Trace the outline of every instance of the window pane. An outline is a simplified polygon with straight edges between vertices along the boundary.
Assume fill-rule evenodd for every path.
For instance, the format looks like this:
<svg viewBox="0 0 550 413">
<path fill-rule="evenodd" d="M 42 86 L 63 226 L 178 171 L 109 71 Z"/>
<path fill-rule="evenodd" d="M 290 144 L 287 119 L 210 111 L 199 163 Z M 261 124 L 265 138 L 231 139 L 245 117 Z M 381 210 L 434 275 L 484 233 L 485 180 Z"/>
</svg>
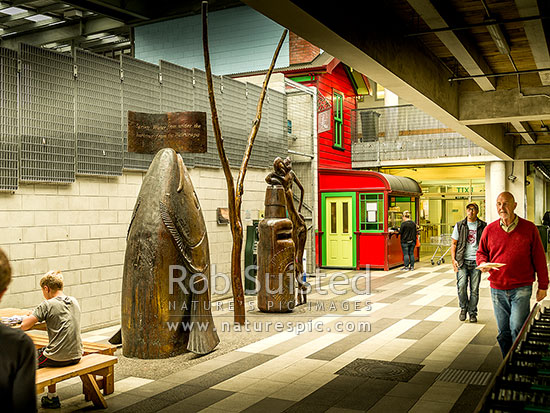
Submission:
<svg viewBox="0 0 550 413">
<path fill-rule="evenodd" d="M 343 217 L 343 233 L 349 233 L 348 222 L 348 204 L 349 203 L 345 202 L 342 204 L 343 210 L 342 209 Z"/>
<path fill-rule="evenodd" d="M 336 203 L 331 202 L 330 204 L 331 206 L 331 233 L 334 234 L 337 232 L 336 225 Z"/>
</svg>

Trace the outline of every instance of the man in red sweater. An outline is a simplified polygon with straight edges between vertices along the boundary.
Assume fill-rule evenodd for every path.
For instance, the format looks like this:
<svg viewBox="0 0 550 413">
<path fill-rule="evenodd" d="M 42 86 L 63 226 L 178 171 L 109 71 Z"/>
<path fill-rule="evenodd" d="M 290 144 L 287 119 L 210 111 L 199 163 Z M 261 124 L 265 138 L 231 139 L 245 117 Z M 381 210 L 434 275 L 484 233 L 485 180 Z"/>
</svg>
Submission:
<svg viewBox="0 0 550 413">
<path fill-rule="evenodd" d="M 549 279 L 546 258 L 538 230 L 534 224 L 517 216 L 514 212 L 517 205 L 512 194 L 508 192 L 504 192 L 498 195 L 496 205 L 500 219 L 488 225 L 482 234 L 476 257 L 477 264 L 494 263 L 507 264 L 497 269 L 482 268 L 482 272 L 490 272 L 488 279 L 490 281 L 492 301 L 498 329 L 497 339 L 504 357 L 509 351 L 517 337 L 530 311 L 530 300 L 532 292 L 532 285 L 535 280 L 535 272 L 538 279 L 538 288 L 535 300 L 540 301 L 546 297 Z"/>
</svg>

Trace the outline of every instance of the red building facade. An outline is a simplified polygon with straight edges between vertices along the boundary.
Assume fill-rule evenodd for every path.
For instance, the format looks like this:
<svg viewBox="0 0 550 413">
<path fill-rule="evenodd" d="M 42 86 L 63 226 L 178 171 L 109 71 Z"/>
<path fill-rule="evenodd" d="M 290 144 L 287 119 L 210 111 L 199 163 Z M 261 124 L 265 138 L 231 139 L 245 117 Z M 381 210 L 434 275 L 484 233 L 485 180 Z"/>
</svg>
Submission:
<svg viewBox="0 0 550 413">
<path fill-rule="evenodd" d="M 363 268 L 368 267 L 386 269 L 403 264 L 399 237 L 393 229 L 401 223 L 400 213 L 409 209 L 418 223 L 418 199 L 421 193 L 419 185 L 413 179 L 388 176 L 374 172 L 353 170 L 351 161 L 352 139 L 352 115 L 357 106 L 357 98 L 370 88 L 367 78 L 328 54 L 322 53 L 311 59 L 316 50 L 308 43 L 293 34 L 290 38 L 291 66 L 283 72 L 287 78 L 317 89 L 318 129 L 317 139 L 318 229 L 315 235 L 316 263 L 318 267 L 349 268 Z M 300 59 L 310 59 L 309 63 Z"/>
</svg>

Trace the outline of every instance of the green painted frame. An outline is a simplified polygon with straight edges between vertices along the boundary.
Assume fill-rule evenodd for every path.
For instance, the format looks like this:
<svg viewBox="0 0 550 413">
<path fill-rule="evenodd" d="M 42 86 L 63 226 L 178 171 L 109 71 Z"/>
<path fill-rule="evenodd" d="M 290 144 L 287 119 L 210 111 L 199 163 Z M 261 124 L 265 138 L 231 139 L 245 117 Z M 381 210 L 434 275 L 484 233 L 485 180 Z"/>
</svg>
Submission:
<svg viewBox="0 0 550 413">
<path fill-rule="evenodd" d="M 359 220 L 358 231 L 362 233 L 380 233 L 384 232 L 384 229 L 386 224 L 385 222 L 387 218 L 385 211 L 385 203 L 387 194 L 384 192 L 359 192 Z M 382 221 L 377 221 L 376 225 L 377 224 L 382 224 L 383 229 L 369 230 L 362 230 L 361 227 L 362 222 L 361 221 L 361 207 L 362 209 L 361 200 L 361 195 L 382 195 L 382 198 L 379 198 L 375 201 L 377 202 L 378 212 L 377 210 L 378 215 L 382 217 Z"/>
<path fill-rule="evenodd" d="M 352 253 L 353 268 L 356 268 L 357 262 L 356 234 L 357 228 L 357 192 L 325 192 L 321 194 L 321 214 L 322 222 L 321 226 L 322 236 L 321 246 L 322 244 L 321 266 L 326 267 L 326 227 L 326 199 L 336 197 L 352 197 L 352 246 L 353 244 Z"/>
</svg>

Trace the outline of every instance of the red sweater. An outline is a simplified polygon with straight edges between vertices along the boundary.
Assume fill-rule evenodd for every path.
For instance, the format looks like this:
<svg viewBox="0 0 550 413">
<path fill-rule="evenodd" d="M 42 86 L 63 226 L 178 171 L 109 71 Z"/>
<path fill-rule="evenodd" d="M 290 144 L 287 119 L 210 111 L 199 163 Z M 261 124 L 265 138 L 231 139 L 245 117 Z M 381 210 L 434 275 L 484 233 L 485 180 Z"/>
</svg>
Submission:
<svg viewBox="0 0 550 413">
<path fill-rule="evenodd" d="M 536 225 L 520 217 L 515 229 L 508 233 L 501 228 L 499 220 L 493 222 L 486 227 L 481 237 L 476 257 L 478 265 L 483 262 L 503 263 L 507 264 L 497 270 L 491 270 L 488 279 L 492 288 L 503 290 L 507 290 L 529 285 L 535 281 L 535 271 L 538 277 L 538 288 L 544 290 L 548 289 L 548 271 L 544 249 Z"/>
</svg>

